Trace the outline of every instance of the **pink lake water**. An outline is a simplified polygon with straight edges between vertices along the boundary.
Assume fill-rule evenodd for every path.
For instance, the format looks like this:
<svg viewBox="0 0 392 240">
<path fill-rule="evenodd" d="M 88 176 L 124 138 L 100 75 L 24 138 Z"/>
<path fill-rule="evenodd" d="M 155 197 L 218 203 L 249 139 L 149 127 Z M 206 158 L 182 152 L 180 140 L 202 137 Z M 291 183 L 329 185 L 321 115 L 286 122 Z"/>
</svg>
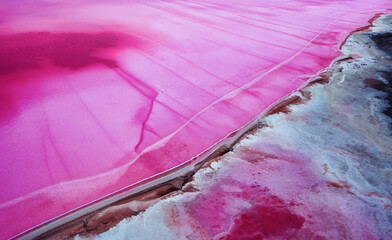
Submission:
<svg viewBox="0 0 392 240">
<path fill-rule="evenodd" d="M 338 47 L 350 31 L 365 25 L 377 13 L 392 10 L 392 1 L 234 1 L 82 1 L 1 1 L 0 6 L 0 146 L 0 239 L 11 238 L 52 219 L 84 206 L 124 188 L 160 175 L 194 159 L 230 134 L 254 119 L 271 105 L 299 88 L 312 76 L 329 65 L 331 61 L 340 54 Z"/>
</svg>

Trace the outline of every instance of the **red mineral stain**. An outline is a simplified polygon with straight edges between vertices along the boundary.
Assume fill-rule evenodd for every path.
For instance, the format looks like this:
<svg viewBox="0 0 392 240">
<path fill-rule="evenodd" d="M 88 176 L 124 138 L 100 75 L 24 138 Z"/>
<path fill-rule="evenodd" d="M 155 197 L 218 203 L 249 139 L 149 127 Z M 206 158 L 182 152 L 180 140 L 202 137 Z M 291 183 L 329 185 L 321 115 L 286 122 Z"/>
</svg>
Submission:
<svg viewBox="0 0 392 240">
<path fill-rule="evenodd" d="M 267 237 L 279 236 L 288 237 L 297 229 L 301 228 L 304 222 L 304 218 L 293 213 L 284 206 L 280 205 L 276 206 L 260 205 L 262 206 L 256 206 L 243 212 L 241 215 L 234 220 L 235 225 L 230 233 L 222 239 L 263 239 Z"/>
<path fill-rule="evenodd" d="M 269 237 L 282 237 L 287 238 L 294 234 L 297 230 L 301 228 L 305 220 L 302 216 L 295 214 L 292 208 L 298 205 L 293 201 L 287 201 L 271 193 L 270 189 L 263 187 L 258 184 L 248 185 L 238 182 L 233 179 L 228 178 L 222 181 L 222 184 L 212 188 L 206 193 L 195 199 L 191 205 L 189 213 L 193 218 L 205 232 L 211 238 L 225 232 L 230 232 L 219 239 L 261 239 Z M 248 202 L 252 207 L 244 209 L 232 216 L 233 202 Z M 225 184 L 225 188 L 220 187 Z"/>
</svg>

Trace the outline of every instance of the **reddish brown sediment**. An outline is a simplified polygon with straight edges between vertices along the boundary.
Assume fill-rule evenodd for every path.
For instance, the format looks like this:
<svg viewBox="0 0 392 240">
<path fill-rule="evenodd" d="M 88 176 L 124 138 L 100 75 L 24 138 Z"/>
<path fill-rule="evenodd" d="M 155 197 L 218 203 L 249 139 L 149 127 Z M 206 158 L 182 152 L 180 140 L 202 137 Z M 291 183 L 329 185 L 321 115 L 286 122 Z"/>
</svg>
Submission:
<svg viewBox="0 0 392 240">
<path fill-rule="evenodd" d="M 65 239 L 78 234 L 98 234 L 106 231 L 125 218 L 137 215 L 170 193 L 176 191 L 181 183 L 175 180 L 172 181 L 132 197 L 126 198 L 92 213 L 88 214 L 73 221 L 51 230 L 37 237 L 36 239 L 44 239 L 48 238 L 53 239 Z"/>
<path fill-rule="evenodd" d="M 360 27 L 350 32 L 351 33 L 347 35 L 340 45 L 339 47 L 340 51 L 342 47 L 350 36 L 355 33 L 358 32 L 369 32 L 372 30 L 370 29 L 373 25 L 374 21 L 375 21 L 382 16 L 388 14 L 388 12 L 383 12 L 385 13 L 377 13 L 368 21 L 369 23 L 368 25 Z"/>
<path fill-rule="evenodd" d="M 301 104 L 302 102 L 302 100 L 300 96 L 294 96 L 282 101 L 271 109 L 266 115 L 270 115 L 280 113 L 286 113 L 286 114 L 290 112 L 289 106 L 292 105 L 297 104 Z"/>
</svg>

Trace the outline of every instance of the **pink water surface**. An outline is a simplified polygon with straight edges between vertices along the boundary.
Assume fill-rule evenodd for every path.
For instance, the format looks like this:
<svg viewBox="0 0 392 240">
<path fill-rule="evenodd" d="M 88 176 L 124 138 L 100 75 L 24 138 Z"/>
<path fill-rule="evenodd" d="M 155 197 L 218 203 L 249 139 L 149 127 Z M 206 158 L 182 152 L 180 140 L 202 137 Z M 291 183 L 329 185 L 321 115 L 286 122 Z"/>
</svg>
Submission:
<svg viewBox="0 0 392 240">
<path fill-rule="evenodd" d="M 256 1 L 214 0 L 190 1 L 10 1 L 0 3 L 0 144 L 0 239 L 9 238 L 121 189 L 186 163 L 256 117 L 270 105 L 295 90 L 340 54 L 337 46 L 349 32 L 363 25 L 378 12 L 390 10 L 392 1 Z"/>
</svg>

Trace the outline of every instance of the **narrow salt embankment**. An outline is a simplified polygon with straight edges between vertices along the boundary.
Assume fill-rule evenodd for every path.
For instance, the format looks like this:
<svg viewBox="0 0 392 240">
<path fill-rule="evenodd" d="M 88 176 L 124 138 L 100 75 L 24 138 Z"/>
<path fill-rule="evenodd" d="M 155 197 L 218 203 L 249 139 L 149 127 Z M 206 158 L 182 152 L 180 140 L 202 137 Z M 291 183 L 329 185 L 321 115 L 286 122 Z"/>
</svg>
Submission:
<svg viewBox="0 0 392 240">
<path fill-rule="evenodd" d="M 329 83 L 325 84 L 312 84 L 298 93 L 302 103 L 289 106 L 260 120 L 260 127 L 242 138 L 230 152 L 205 164 L 182 189 L 165 196 L 145 211 L 136 216 L 124 220 L 108 231 L 97 236 L 86 234 L 74 238 L 117 239 L 392 239 L 392 132 L 391 105 L 392 83 L 392 16 L 385 15 L 375 20 L 372 26 L 350 36 L 342 47 L 343 54 L 325 74 Z"/>
</svg>

